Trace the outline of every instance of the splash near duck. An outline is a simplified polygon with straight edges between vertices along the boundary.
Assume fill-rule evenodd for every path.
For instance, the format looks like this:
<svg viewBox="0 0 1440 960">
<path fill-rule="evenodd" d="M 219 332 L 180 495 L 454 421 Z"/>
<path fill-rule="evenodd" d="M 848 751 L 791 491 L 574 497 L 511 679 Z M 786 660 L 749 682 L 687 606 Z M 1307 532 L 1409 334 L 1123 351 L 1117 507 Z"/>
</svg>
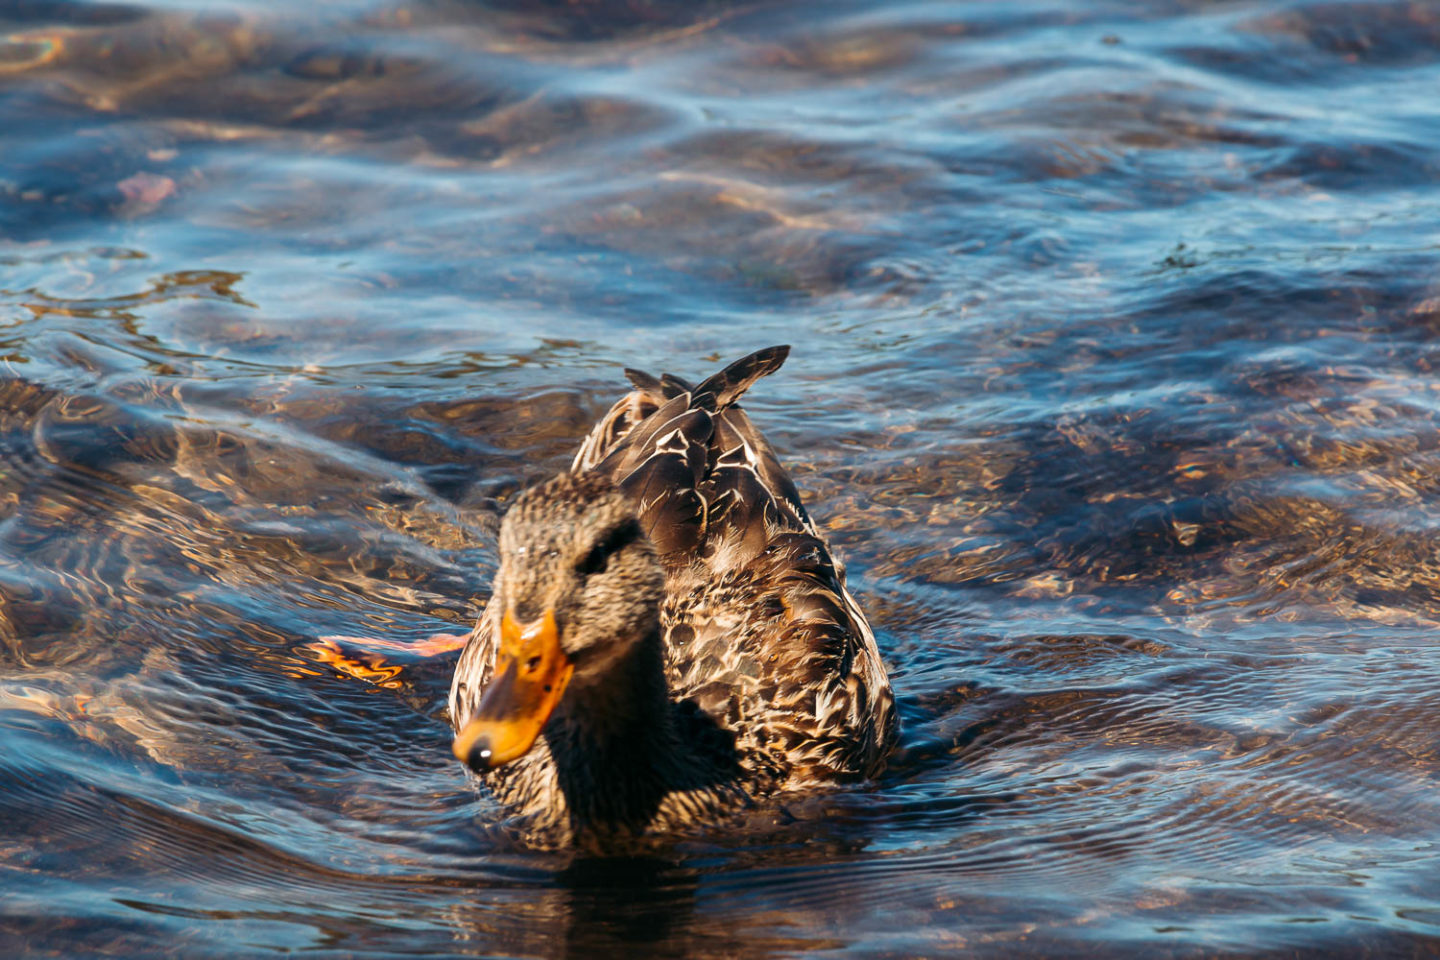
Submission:
<svg viewBox="0 0 1440 960">
<path fill-rule="evenodd" d="M 747 356 L 695 386 L 679 378 L 625 370 L 635 389 L 613 405 L 584 441 L 569 471 L 529 489 L 518 498 L 502 523 L 495 589 L 458 662 L 449 698 L 455 752 L 511 814 L 523 841 L 540 846 L 604 846 L 687 831 L 722 822 L 770 797 L 879 773 L 897 733 L 893 696 L 872 631 L 846 586 L 844 570 L 809 517 L 791 479 L 737 401 L 756 380 L 780 368 L 790 348 L 778 345 Z"/>
</svg>

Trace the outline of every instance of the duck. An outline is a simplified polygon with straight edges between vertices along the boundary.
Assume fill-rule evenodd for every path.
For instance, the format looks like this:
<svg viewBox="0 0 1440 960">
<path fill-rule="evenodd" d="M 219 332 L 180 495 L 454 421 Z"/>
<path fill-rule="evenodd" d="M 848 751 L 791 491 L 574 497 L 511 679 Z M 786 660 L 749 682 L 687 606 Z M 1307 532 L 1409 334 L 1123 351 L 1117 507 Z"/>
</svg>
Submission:
<svg viewBox="0 0 1440 960">
<path fill-rule="evenodd" d="M 632 391 L 615 402 L 584 439 L 569 468 L 516 496 L 500 526 L 494 589 L 458 659 L 449 695 L 454 754 L 498 802 L 510 831 L 529 847 L 613 849 L 716 827 L 778 798 L 879 775 L 898 736 L 893 691 L 870 625 L 847 585 L 845 570 L 805 508 L 795 484 L 738 402 L 755 381 L 780 369 L 790 350 L 784 344 L 753 352 L 698 383 L 625 369 Z"/>
</svg>

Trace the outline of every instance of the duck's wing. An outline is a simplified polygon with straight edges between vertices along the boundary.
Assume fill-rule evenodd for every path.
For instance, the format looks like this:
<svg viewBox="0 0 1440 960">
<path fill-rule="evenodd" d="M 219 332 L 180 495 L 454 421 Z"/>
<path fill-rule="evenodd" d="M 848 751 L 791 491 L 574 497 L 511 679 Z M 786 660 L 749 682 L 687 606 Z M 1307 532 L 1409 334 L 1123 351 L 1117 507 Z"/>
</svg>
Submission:
<svg viewBox="0 0 1440 960">
<path fill-rule="evenodd" d="M 737 735 L 736 746 L 752 768 L 796 785 L 828 782 L 847 775 L 873 776 L 881 770 L 898 730 L 893 695 L 870 625 L 846 587 L 844 571 L 821 538 L 806 532 L 783 532 L 772 538 L 763 552 L 714 581 L 699 571 L 671 593 L 661 619 L 667 627 L 667 666 L 671 687 L 678 698 L 690 701 Z"/>
<path fill-rule="evenodd" d="M 770 447 L 736 402 L 756 380 L 780 368 L 789 352 L 788 346 L 775 346 L 746 356 L 695 386 L 669 374 L 659 378 L 631 369 L 625 372 L 636 389 L 615 403 L 586 439 L 571 468 L 576 471 L 595 470 L 606 474 L 636 499 L 642 525 L 670 565 L 689 562 L 696 554 L 710 557 L 727 568 L 764 549 L 770 528 L 813 530 L 795 488 Z"/>
<path fill-rule="evenodd" d="M 642 524 L 666 562 L 676 585 L 666 611 L 672 690 L 754 740 L 748 747 L 779 775 L 824 780 L 841 773 L 875 773 L 895 733 L 893 698 L 871 629 L 845 584 L 844 570 L 808 516 L 791 478 L 737 401 L 756 380 L 780 368 L 789 350 L 781 345 L 751 354 L 693 387 L 678 379 L 626 371 L 636 390 L 615 404 L 588 439 L 574 468 L 603 471 L 636 499 Z"/>
</svg>

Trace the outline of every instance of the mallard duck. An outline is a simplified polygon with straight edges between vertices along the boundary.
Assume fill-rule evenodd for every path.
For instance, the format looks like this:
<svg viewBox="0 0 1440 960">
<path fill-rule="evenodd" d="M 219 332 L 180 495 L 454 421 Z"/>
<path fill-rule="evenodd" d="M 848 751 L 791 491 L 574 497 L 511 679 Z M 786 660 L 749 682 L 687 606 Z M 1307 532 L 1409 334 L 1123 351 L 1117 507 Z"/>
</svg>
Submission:
<svg viewBox="0 0 1440 960">
<path fill-rule="evenodd" d="M 877 774 L 897 733 L 892 691 L 870 627 L 845 584 L 844 570 L 809 517 L 787 472 L 737 402 L 754 381 L 780 368 L 790 348 L 778 345 L 747 356 L 693 387 L 677 377 L 625 371 L 635 390 L 617 401 L 586 438 L 568 471 L 522 492 L 502 521 L 495 589 L 458 661 L 449 698 L 456 756 L 489 787 L 528 843 L 545 846 L 604 846 L 619 841 L 685 832 L 726 820 L 774 795 Z"/>
</svg>

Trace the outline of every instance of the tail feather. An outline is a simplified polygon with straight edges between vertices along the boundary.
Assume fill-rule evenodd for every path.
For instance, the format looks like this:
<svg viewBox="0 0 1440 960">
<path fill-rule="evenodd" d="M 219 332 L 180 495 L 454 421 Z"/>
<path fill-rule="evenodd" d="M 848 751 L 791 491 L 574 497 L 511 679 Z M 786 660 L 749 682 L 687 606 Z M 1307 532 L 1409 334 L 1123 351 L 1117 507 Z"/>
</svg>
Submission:
<svg viewBox="0 0 1440 960">
<path fill-rule="evenodd" d="M 658 405 L 668 399 L 663 383 L 652 375 L 646 372 L 631 368 L 625 368 L 623 372 L 626 377 L 637 390 Z"/>
<path fill-rule="evenodd" d="M 779 345 L 760 350 L 736 361 L 704 381 L 692 391 L 692 405 L 701 408 L 722 410 L 738 400 L 755 381 L 779 369 L 788 355 L 790 349 L 789 345 Z"/>
<path fill-rule="evenodd" d="M 666 391 L 667 396 L 673 396 L 691 392 L 693 388 L 692 384 L 688 381 L 672 374 L 666 373 L 661 378 L 662 385 Z"/>
</svg>

